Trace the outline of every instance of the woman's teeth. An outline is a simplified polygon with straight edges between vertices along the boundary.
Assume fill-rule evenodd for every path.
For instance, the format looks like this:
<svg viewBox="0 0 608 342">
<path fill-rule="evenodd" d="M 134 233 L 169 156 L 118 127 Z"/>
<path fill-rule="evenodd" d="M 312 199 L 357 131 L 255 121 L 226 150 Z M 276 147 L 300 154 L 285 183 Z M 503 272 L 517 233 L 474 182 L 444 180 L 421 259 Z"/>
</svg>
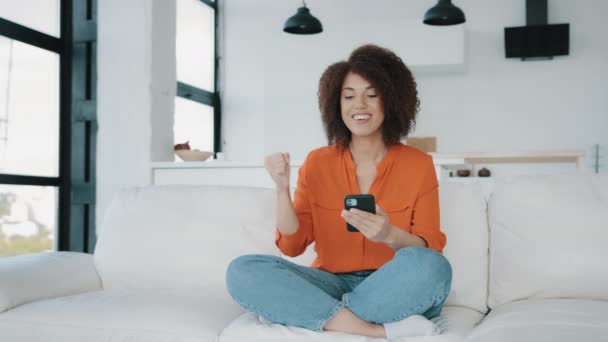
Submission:
<svg viewBox="0 0 608 342">
<path fill-rule="evenodd" d="M 359 121 L 363 121 L 368 119 L 372 116 L 371 115 L 365 114 L 356 114 L 352 117 L 356 120 Z"/>
</svg>

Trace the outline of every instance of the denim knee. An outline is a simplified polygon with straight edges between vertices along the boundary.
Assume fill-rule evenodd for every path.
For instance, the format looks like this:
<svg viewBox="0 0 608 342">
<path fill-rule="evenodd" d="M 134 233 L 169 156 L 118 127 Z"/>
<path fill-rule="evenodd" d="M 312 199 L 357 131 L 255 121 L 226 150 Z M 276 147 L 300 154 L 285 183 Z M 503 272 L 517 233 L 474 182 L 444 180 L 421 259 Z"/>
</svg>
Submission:
<svg viewBox="0 0 608 342">
<path fill-rule="evenodd" d="M 253 281 L 257 275 L 263 275 L 264 273 L 259 270 L 260 266 L 269 261 L 273 261 L 280 258 L 272 255 L 254 254 L 249 255 L 243 255 L 232 260 L 227 269 L 226 274 L 226 285 L 229 292 L 233 297 L 239 290 L 239 285 L 248 285 Z"/>
<path fill-rule="evenodd" d="M 452 279 L 452 268 L 446 257 L 434 250 L 429 248 L 413 246 L 399 249 L 396 253 L 395 258 L 398 262 L 402 260 L 408 263 L 415 263 L 417 268 L 424 271 L 420 278 L 426 280 L 432 284 L 444 284 L 446 291 L 449 291 Z"/>
</svg>

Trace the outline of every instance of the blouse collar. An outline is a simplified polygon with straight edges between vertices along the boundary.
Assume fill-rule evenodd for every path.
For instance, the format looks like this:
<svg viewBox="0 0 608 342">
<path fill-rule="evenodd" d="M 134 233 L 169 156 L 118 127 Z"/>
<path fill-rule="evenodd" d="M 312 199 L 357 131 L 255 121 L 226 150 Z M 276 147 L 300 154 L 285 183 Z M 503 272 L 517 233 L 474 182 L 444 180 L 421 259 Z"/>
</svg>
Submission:
<svg viewBox="0 0 608 342">
<path fill-rule="evenodd" d="M 397 144 L 392 144 L 388 149 L 386 154 L 384 155 L 382 160 L 377 164 L 376 169 L 378 173 L 383 172 L 391 163 L 394 158 L 393 157 L 394 153 L 397 148 Z M 349 145 L 343 150 L 344 159 L 348 168 L 354 170 L 356 169 L 356 165 L 352 157 Z"/>
</svg>

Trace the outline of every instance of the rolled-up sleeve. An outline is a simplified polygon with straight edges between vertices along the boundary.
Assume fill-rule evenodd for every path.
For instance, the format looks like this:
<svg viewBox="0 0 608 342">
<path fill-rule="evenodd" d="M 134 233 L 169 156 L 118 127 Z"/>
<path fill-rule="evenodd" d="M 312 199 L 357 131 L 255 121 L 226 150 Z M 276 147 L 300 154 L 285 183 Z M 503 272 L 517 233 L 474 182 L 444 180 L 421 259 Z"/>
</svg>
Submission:
<svg viewBox="0 0 608 342">
<path fill-rule="evenodd" d="M 440 229 L 440 217 L 439 198 L 438 183 L 432 157 L 429 157 L 425 167 L 422 183 L 414 206 L 412 220 L 412 233 L 421 237 L 426 241 L 428 247 L 441 253 L 446 244 L 446 236 Z"/>
<path fill-rule="evenodd" d="M 294 210 L 298 220 L 298 228 L 295 233 L 288 235 L 283 234 L 276 228 L 276 234 L 275 243 L 282 253 L 288 256 L 293 257 L 300 255 L 306 250 L 306 247 L 314 241 L 312 213 L 309 190 L 307 184 L 307 171 L 310 161 L 309 155 L 299 169 L 298 174 L 297 186 L 295 190 L 293 204 Z"/>
</svg>

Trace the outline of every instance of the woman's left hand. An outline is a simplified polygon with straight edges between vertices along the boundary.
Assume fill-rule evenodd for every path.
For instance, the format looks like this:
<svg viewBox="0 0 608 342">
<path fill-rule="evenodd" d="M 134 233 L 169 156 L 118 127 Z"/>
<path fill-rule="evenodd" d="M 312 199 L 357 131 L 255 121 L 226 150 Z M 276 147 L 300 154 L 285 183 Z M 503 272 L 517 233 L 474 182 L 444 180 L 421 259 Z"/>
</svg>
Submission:
<svg viewBox="0 0 608 342">
<path fill-rule="evenodd" d="M 389 219 L 385 212 L 376 204 L 376 214 L 371 213 L 353 208 L 348 211 L 346 210 L 342 210 L 341 216 L 349 223 L 356 228 L 368 239 L 375 242 L 387 242 L 387 239 L 394 228 L 390 223 Z"/>
</svg>

